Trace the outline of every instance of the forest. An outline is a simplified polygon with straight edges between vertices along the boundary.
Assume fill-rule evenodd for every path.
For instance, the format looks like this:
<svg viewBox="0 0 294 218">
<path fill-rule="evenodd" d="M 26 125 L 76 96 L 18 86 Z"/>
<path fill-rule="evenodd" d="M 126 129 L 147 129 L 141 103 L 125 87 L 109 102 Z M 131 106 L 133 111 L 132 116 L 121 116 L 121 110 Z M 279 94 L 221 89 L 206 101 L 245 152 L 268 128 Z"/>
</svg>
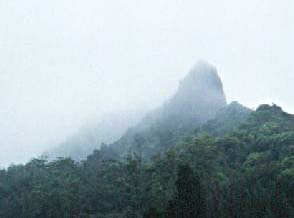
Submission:
<svg viewBox="0 0 294 218">
<path fill-rule="evenodd" d="M 180 131 L 176 132 L 162 131 L 158 135 L 144 131 L 131 135 L 137 140 L 126 140 L 132 142 L 130 146 L 134 148 L 124 152 L 115 145 L 105 145 L 96 150 L 83 161 L 76 162 L 68 158 L 60 158 L 54 161 L 48 161 L 44 158 L 34 159 L 24 165 L 14 165 L 0 171 L 0 218 L 7 218 L 155 218 L 294 218 L 294 116 L 285 112 L 278 105 L 261 105 L 254 111 L 244 108 L 237 103 L 232 103 L 216 118 L 195 127 L 192 131 Z M 154 153 L 149 147 L 150 142 L 158 141 L 157 137 L 161 138 Z"/>
</svg>

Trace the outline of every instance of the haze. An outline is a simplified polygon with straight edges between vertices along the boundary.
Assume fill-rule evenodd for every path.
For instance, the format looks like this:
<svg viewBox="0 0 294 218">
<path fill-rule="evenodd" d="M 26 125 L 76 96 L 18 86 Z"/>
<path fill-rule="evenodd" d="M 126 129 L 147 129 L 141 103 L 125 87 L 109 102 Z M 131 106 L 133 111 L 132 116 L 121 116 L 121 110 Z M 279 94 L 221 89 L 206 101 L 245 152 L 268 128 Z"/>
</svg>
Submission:
<svg viewBox="0 0 294 218">
<path fill-rule="evenodd" d="M 15 0 L 0 0 L 0 156 L 0 166 L 26 161 L 60 142 L 90 120 L 114 111 L 134 110 L 138 108 L 150 109 L 160 104 L 176 90 L 179 80 L 184 77 L 198 59 L 204 59 L 214 64 L 217 68 L 224 84 L 225 92 L 229 101 L 236 100 L 252 108 L 261 103 L 277 103 L 289 112 L 294 113 L 293 87 L 294 75 L 293 71 L 294 29 L 290 22 L 294 20 L 293 0 L 259 0 L 238 1 L 234 0 L 220 1 L 194 1 L 158 0 L 140 1 L 136 0 L 120 1 L 109 0 L 89 1 L 52 0 L 48 1 L 29 0 L 25 1 Z"/>
</svg>

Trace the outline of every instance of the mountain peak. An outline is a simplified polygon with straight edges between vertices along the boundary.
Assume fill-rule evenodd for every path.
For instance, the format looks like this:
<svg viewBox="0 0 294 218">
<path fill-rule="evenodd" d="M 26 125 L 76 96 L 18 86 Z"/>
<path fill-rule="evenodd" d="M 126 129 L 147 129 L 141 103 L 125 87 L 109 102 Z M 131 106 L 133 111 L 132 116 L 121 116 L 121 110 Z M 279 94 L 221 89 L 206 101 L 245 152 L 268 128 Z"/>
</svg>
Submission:
<svg viewBox="0 0 294 218">
<path fill-rule="evenodd" d="M 223 92 L 223 86 L 220 78 L 217 72 L 217 71 L 216 67 L 208 63 L 203 61 L 198 61 L 191 69 L 185 78 L 181 81 L 179 89 L 180 92 L 182 88 L 183 90 L 188 89 L 198 91 L 210 90 L 214 90 L 219 92 Z"/>
<path fill-rule="evenodd" d="M 213 118 L 218 111 L 222 108 L 226 106 L 226 98 L 224 93 L 223 88 L 222 82 L 217 72 L 217 68 L 207 62 L 201 61 L 196 64 L 190 71 L 187 75 L 180 83 L 178 90 L 175 95 L 171 98 L 169 103 L 167 106 L 169 113 L 178 116 L 185 117 L 189 120 L 192 120 L 202 122 L 207 120 Z"/>
</svg>

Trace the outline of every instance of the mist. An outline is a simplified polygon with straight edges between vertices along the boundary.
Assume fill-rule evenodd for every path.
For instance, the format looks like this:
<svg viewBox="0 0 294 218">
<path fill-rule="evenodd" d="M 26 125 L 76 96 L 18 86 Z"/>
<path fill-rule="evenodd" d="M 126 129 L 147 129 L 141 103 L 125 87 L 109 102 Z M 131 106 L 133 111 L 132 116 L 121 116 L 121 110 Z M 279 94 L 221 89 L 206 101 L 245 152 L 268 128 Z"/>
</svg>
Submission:
<svg viewBox="0 0 294 218">
<path fill-rule="evenodd" d="M 135 0 L 123 1 L 104 0 L 98 1 L 81 1 L 59 0 L 44 1 L 30 0 L 26 1 L 10 0 L 0 0 L 0 149 L 0 166 L 6 166 L 12 163 L 22 163 L 62 142 L 81 127 L 94 119 L 101 119 L 103 115 L 120 111 L 149 110 L 160 105 L 174 93 L 180 80 L 184 77 L 197 60 L 202 59 L 215 65 L 222 80 L 228 101 L 236 100 L 253 109 L 262 103 L 276 103 L 289 112 L 294 113 L 293 86 L 294 77 L 292 55 L 294 48 L 294 27 L 290 23 L 294 18 L 293 2 L 289 0 L 279 1 L 238 1 L 234 0 L 218 1 L 192 1 L 160 0 L 139 1 Z"/>
</svg>

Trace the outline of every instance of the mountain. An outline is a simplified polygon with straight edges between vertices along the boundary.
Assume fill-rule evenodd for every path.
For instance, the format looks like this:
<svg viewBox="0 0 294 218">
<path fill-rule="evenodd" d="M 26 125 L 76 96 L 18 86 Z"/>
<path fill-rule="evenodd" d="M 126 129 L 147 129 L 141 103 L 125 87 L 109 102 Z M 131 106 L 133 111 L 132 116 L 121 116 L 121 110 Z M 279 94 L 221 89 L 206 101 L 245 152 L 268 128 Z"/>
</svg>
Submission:
<svg viewBox="0 0 294 218">
<path fill-rule="evenodd" d="M 276 105 L 261 105 L 255 110 L 250 110 L 237 102 L 233 102 L 227 105 L 220 80 L 214 67 L 201 63 L 196 66 L 181 83 L 177 92 L 166 104 L 144 117 L 138 124 L 131 128 L 118 140 L 108 146 L 102 146 L 81 162 L 76 162 L 68 158 L 58 159 L 50 162 L 42 159 L 35 159 L 24 165 L 12 166 L 5 170 L 0 170 L 0 218 L 34 218 L 43 217 L 58 218 L 62 217 L 99 218 L 216 218 L 294 218 L 294 115 L 286 113 L 282 108 Z M 78 141 L 79 147 L 85 140 Z"/>
<path fill-rule="evenodd" d="M 203 62 L 198 62 L 190 71 L 186 77 L 181 81 L 177 92 L 164 106 L 161 112 L 164 119 L 169 120 L 176 120 L 177 124 L 181 123 L 183 126 L 188 125 L 192 123 L 203 123 L 210 119 L 212 119 L 220 109 L 226 106 L 226 98 L 223 89 L 223 85 L 215 67 L 207 63 Z"/>
<path fill-rule="evenodd" d="M 61 157 L 70 157 L 78 161 L 83 160 L 103 143 L 109 144 L 120 154 L 125 154 L 132 151 L 135 152 L 144 149 L 144 156 L 149 157 L 164 150 L 173 144 L 177 143 L 182 138 L 192 133 L 194 129 L 200 126 L 219 115 L 219 117 L 224 117 L 220 113 L 221 110 L 226 111 L 233 107 L 232 105 L 226 110 L 227 105 L 222 83 L 215 67 L 205 62 L 198 62 L 180 83 L 177 92 L 166 102 L 159 108 L 151 112 L 142 118 L 142 112 L 138 110 L 131 113 L 110 114 L 102 119 L 80 129 L 61 144 L 43 154 L 50 159 Z"/>
<path fill-rule="evenodd" d="M 177 92 L 161 107 L 149 113 L 139 124 L 134 127 L 129 129 L 118 141 L 110 145 L 121 154 L 132 152 L 140 152 L 140 150 L 144 149 L 144 156 L 149 157 L 157 153 L 165 150 L 172 145 L 177 143 L 181 137 L 190 134 L 193 130 L 211 119 L 215 118 L 219 111 L 227 106 L 225 94 L 224 94 L 222 82 L 215 67 L 205 62 L 198 62 L 190 71 L 184 79 L 180 83 Z"/>
</svg>

